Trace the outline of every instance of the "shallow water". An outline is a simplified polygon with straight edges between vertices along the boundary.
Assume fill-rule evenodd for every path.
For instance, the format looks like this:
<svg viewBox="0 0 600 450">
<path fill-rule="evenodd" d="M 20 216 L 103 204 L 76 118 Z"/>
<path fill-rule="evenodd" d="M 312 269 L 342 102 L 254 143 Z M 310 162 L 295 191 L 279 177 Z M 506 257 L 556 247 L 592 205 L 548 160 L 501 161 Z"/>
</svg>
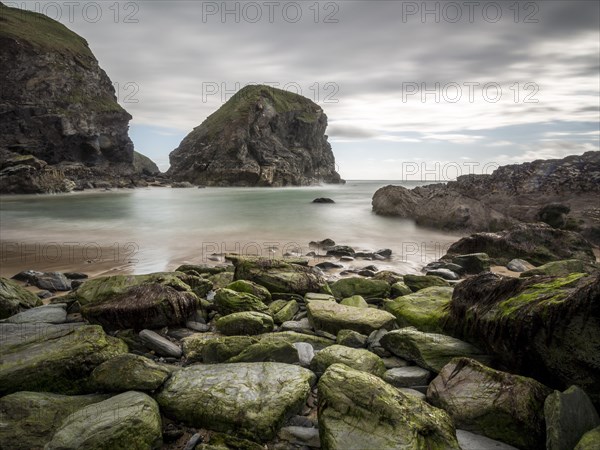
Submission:
<svg viewBox="0 0 600 450">
<path fill-rule="evenodd" d="M 113 266 L 124 272 L 141 273 L 172 269 L 182 262 L 212 262 L 208 258 L 215 253 L 233 252 L 274 256 L 298 250 L 305 255 L 309 250 L 308 241 L 327 238 L 361 249 L 391 248 L 394 252 L 391 260 L 374 262 L 380 268 L 393 268 L 405 272 L 416 272 L 427 262 L 443 255 L 447 246 L 461 236 L 418 227 L 410 220 L 377 216 L 371 210 L 371 197 L 377 189 L 388 184 L 399 184 L 412 188 L 421 182 L 349 181 L 344 185 L 334 185 L 294 188 L 221 188 L 187 189 L 156 188 L 34 196 L 6 196 L 0 198 L 0 230 L 2 275 L 11 275 L 17 269 L 30 268 L 45 270 L 58 267 L 94 271 L 94 264 L 103 263 L 103 268 Z M 336 204 L 313 204 L 312 200 L 318 197 L 331 197 Z M 371 263 L 358 259 L 348 267 L 362 267 Z M 86 260 L 90 267 L 79 267 Z"/>
</svg>

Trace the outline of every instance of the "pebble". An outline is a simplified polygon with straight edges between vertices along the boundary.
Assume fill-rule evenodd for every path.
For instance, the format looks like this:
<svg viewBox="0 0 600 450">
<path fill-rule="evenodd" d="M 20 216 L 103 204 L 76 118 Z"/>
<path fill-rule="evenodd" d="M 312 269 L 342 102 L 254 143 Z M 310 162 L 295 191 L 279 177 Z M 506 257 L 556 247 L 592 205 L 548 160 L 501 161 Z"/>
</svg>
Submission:
<svg viewBox="0 0 600 450">
<path fill-rule="evenodd" d="M 302 367 L 308 368 L 311 362 L 315 355 L 313 346 L 311 344 L 304 342 L 298 342 L 292 344 L 296 349 L 298 353 L 299 362 Z"/>
<path fill-rule="evenodd" d="M 194 321 L 187 321 L 186 323 L 186 327 L 192 330 L 200 332 L 208 332 L 210 329 L 209 325 L 201 323 Z"/>
<path fill-rule="evenodd" d="M 406 367 L 410 365 L 409 362 L 401 358 L 395 356 L 391 356 L 391 357 L 382 358 L 382 359 L 387 370 L 395 368 Z"/>
<path fill-rule="evenodd" d="M 144 344 L 150 349 L 155 351 L 158 355 L 178 358 L 182 356 L 182 351 L 180 347 L 162 336 L 150 330 L 145 329 L 140 332 L 139 335 Z"/>
<path fill-rule="evenodd" d="M 385 381 L 396 387 L 410 387 L 418 385 L 426 385 L 431 377 L 431 372 L 418 366 L 408 366 L 406 367 L 400 367 L 391 369 L 385 372 L 383 378 Z"/>
</svg>

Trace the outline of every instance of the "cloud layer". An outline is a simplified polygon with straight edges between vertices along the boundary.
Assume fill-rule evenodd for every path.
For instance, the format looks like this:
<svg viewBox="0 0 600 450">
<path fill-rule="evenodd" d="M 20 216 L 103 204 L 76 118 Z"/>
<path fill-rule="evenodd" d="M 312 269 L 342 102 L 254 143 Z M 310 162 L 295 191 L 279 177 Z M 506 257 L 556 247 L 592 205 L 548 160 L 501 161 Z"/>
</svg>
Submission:
<svg viewBox="0 0 600 450">
<path fill-rule="evenodd" d="M 89 2 L 81 2 L 69 18 L 67 6 L 59 1 L 62 22 L 86 38 L 100 62 L 113 81 L 119 84 L 120 103 L 134 116 L 132 128 L 136 146 L 166 167 L 173 140 L 159 139 L 154 145 L 153 132 L 182 137 L 231 96 L 238 87 L 250 83 L 269 83 L 298 92 L 320 103 L 329 117 L 329 135 L 343 176 L 350 178 L 389 178 L 396 173 L 385 160 L 471 160 L 512 162 L 598 149 L 600 32 L 598 1 L 554 1 L 520 2 L 509 1 L 451 2 L 355 1 L 320 2 L 234 2 L 144 1 L 140 2 L 98 2 L 103 16 L 94 22 Z M 34 9 L 37 2 L 29 2 L 26 7 Z M 132 95 L 133 89 L 131 83 L 140 88 Z"/>
</svg>

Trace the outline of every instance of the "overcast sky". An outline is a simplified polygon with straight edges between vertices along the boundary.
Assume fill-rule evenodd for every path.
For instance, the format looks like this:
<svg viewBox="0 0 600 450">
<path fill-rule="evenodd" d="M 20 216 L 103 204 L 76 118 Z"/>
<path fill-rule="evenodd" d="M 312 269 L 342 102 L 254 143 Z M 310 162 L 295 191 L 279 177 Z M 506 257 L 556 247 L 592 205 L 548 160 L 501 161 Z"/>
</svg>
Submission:
<svg viewBox="0 0 600 450">
<path fill-rule="evenodd" d="M 39 10 L 60 21 L 87 39 L 101 66 L 117 86 L 120 103 L 132 114 L 131 135 L 137 150 L 153 158 L 164 171 L 168 166 L 168 156 L 182 138 L 232 95 L 237 88 L 249 83 L 266 83 L 300 93 L 320 103 L 329 118 L 328 133 L 341 175 L 347 179 L 444 179 L 472 171 L 490 171 L 497 165 L 576 154 L 599 149 L 600 57 L 600 13 L 597 1 L 540 1 L 412 2 L 394 1 L 278 2 L 137 1 L 133 2 L 29 2 L 26 7 Z M 8 6 L 25 3 L 3 0 Z"/>
</svg>

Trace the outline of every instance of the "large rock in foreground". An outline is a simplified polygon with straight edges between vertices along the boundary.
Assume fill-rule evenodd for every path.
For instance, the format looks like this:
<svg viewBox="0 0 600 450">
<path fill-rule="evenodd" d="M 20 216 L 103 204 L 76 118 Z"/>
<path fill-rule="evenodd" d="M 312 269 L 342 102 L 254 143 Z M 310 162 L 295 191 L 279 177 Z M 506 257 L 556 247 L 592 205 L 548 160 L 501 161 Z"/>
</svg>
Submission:
<svg viewBox="0 0 600 450">
<path fill-rule="evenodd" d="M 452 333 L 480 346 L 496 358 L 511 371 L 537 379 L 554 388 L 563 390 L 575 384 L 585 390 L 595 403 L 600 402 L 600 304 L 600 275 L 572 274 L 566 277 L 537 277 L 522 279 L 510 278 L 488 273 L 469 278 L 456 286 L 449 309 L 449 328 Z"/>
<path fill-rule="evenodd" d="M 161 447 L 162 441 L 161 417 L 158 406 L 152 398 L 145 394 L 133 391 L 129 391 L 98 403 L 87 406 L 75 412 L 66 418 L 44 450 L 70 450 L 85 449 L 94 450 L 115 449 L 140 450 L 157 449 Z"/>
<path fill-rule="evenodd" d="M 94 368 L 112 357 L 127 352 L 127 345 L 119 339 L 107 336 L 100 326 L 28 324 L 0 324 L 0 395 L 21 391 L 46 391 L 71 394 L 85 392 L 88 387 L 89 377 Z"/>
<path fill-rule="evenodd" d="M 498 371 L 489 368 L 473 360 L 465 358 L 457 358 L 447 364 L 429 386 L 426 397 L 432 404 L 445 410 L 450 414 L 457 427 L 490 437 L 520 448 L 534 450 L 545 447 L 545 428 L 543 411 L 545 398 L 551 393 L 550 389 L 535 380 Z"/>
<path fill-rule="evenodd" d="M 274 437 L 286 418 L 299 412 L 316 380 L 314 374 L 308 370 L 294 365 L 266 362 L 268 363 L 241 363 L 204 366 L 199 364 L 178 370 L 165 384 L 156 398 L 165 414 L 194 427 L 203 427 L 218 431 L 229 432 L 260 441 L 266 441 Z"/>
<path fill-rule="evenodd" d="M 65 418 L 76 411 L 88 405 L 100 402 L 106 399 L 107 395 L 93 395 L 71 396 L 48 393 L 28 392 L 24 391 L 15 393 L 0 398 L 0 416 L 3 420 L 0 424 L 0 449 L 24 450 L 39 449 L 51 440 L 54 433 L 60 426 Z"/>
<path fill-rule="evenodd" d="M 406 395 L 374 375 L 352 369 L 342 364 L 334 364 L 328 368 L 318 383 L 319 399 L 318 415 L 321 444 L 322 448 L 332 450 L 360 450 L 367 449 L 390 450 L 442 449 L 459 449 L 452 420 L 446 413 L 410 395 Z"/>
<path fill-rule="evenodd" d="M 445 184 L 434 184 L 409 190 L 400 186 L 389 185 L 378 190 L 372 198 L 373 209 L 377 214 L 398 216 L 416 220 L 419 224 L 452 230 L 497 231 L 519 222 L 535 222 L 539 220 L 569 229 L 580 229 L 586 238 L 600 244 L 600 210 L 597 205 L 597 199 L 600 194 L 600 152 L 595 151 L 577 155 L 569 156 L 559 160 L 539 160 L 523 164 L 502 166 L 489 175 L 464 175 Z M 548 211 L 565 211 L 570 214 L 558 221 L 550 220 Z"/>
<path fill-rule="evenodd" d="M 167 173 L 175 179 L 204 185 L 223 186 L 273 186 L 308 185 L 322 183 L 338 183 L 342 181 L 335 169 L 335 160 L 326 136 L 327 118 L 320 107 L 308 99 L 293 93 L 262 85 L 244 87 L 220 108 L 190 133 L 170 155 L 171 167 Z"/>
<path fill-rule="evenodd" d="M 447 259 L 457 255 L 477 253 L 485 253 L 498 264 L 505 265 L 515 258 L 523 258 L 532 263 L 541 265 L 551 261 L 570 259 L 576 259 L 588 262 L 595 262 L 595 257 L 592 246 L 579 233 L 556 229 L 542 223 L 520 224 L 505 231 L 494 233 L 476 233 L 468 237 L 463 238 L 451 245 L 443 258 Z"/>
</svg>

